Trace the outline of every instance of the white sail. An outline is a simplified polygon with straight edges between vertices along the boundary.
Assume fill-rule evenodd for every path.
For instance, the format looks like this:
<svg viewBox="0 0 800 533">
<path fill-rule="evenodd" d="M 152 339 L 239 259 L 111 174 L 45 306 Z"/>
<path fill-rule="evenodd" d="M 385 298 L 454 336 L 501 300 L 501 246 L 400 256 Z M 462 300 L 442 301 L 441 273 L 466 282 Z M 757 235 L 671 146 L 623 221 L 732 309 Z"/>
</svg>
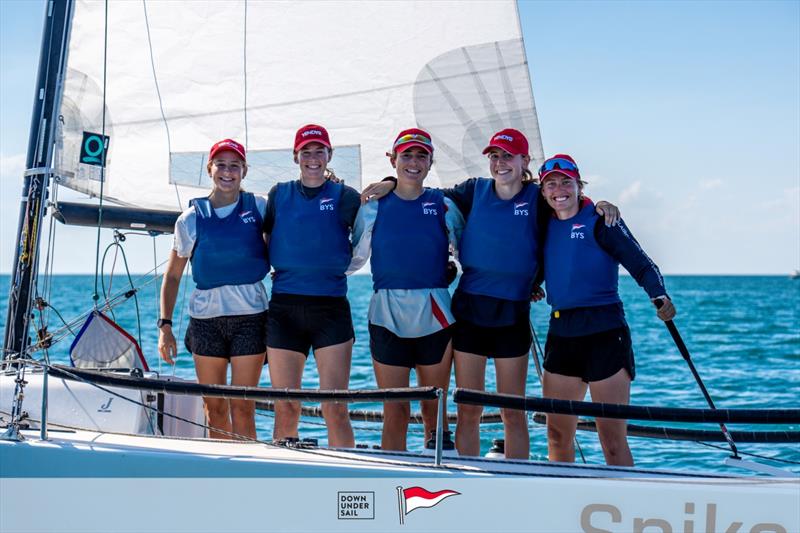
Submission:
<svg viewBox="0 0 800 533">
<path fill-rule="evenodd" d="M 331 167 L 354 188 L 392 173 L 385 154 L 399 130 L 417 126 L 431 131 L 437 151 L 429 185 L 451 185 L 471 175 L 486 174 L 487 163 L 481 151 L 492 133 L 506 126 L 522 130 L 530 140 L 534 166 L 543 159 L 539 130 L 515 1 L 451 1 L 300 2 L 111 0 L 108 4 L 107 47 L 104 43 L 105 2 L 93 0 L 76 4 L 69 50 L 68 74 L 62 100 L 55 165 L 63 185 L 95 196 L 99 193 L 100 167 L 79 162 L 85 132 L 108 135 L 104 196 L 122 204 L 173 209 L 185 208 L 188 199 L 205 194 L 209 185 L 205 171 L 206 152 L 213 142 L 230 136 L 247 145 L 251 167 L 244 187 L 263 194 L 276 182 L 297 177 L 291 151 L 294 133 L 301 124 L 318 123 L 328 127 L 335 149 Z M 90 141 L 89 155 L 99 153 L 100 143 Z"/>
</svg>

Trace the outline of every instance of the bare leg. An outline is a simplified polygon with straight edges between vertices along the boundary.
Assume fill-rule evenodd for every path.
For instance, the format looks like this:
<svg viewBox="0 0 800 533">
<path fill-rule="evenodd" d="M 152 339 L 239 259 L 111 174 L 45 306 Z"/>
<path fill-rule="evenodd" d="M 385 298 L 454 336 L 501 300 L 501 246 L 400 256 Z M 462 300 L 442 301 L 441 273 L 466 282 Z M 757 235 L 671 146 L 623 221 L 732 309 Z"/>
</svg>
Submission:
<svg viewBox="0 0 800 533">
<path fill-rule="evenodd" d="M 317 363 L 320 379 L 320 388 L 325 389 L 347 389 L 349 384 L 353 339 L 346 342 L 314 350 L 314 355 Z M 347 403 L 333 403 L 327 402 L 322 404 L 322 410 L 328 430 L 328 444 L 333 447 L 355 447 L 353 432 L 349 417 L 348 407 Z"/>
<path fill-rule="evenodd" d="M 264 361 L 265 353 L 260 354 L 237 356 L 231 358 L 231 384 L 241 386 L 258 386 Z M 230 406 L 232 427 L 235 434 L 249 437 L 255 439 L 256 435 L 255 420 L 255 402 L 251 400 L 237 400 L 231 399 Z"/>
<path fill-rule="evenodd" d="M 574 462 L 575 458 L 574 440 L 577 424 L 577 416 L 547 414 L 548 450 L 548 457 L 550 461 L 569 462 Z M 581 378 L 551 373 L 545 370 L 543 376 L 543 397 L 567 400 L 584 400 L 588 385 Z"/>
<path fill-rule="evenodd" d="M 505 457 L 509 459 L 528 459 L 530 454 L 530 440 L 527 422 L 526 412 L 513 409 L 501 409 L 501 415 L 504 423 L 505 437 Z M 502 393 L 524 396 L 527 377 L 528 363 L 528 353 L 523 356 L 510 358 L 494 358 L 497 381 L 497 392 Z"/>
<path fill-rule="evenodd" d="M 596 420 L 599 437 L 607 464 L 611 465 L 630 466 L 634 464 L 632 456 L 627 440 L 627 420 L 598 418 Z M 629 404 L 631 379 L 624 367 L 611 377 L 598 381 L 589 383 L 592 400 L 596 402 L 601 402 L 623 404 Z"/>
<path fill-rule="evenodd" d="M 410 402 L 384 402 L 384 418 L 381 443 L 381 448 L 385 450 L 406 450 L 407 433 L 410 414 Z M 406 367 L 384 364 L 372 359 L 378 388 L 409 387 L 410 369 Z"/>
<path fill-rule="evenodd" d="M 232 433 L 232 430 L 228 399 L 205 397 L 203 399 L 207 423 L 210 428 L 208 437 L 218 439 L 231 439 L 230 435 L 222 432 Z M 202 384 L 227 384 L 227 373 L 228 359 L 223 357 L 204 356 L 193 354 L 198 382 Z"/>
<path fill-rule="evenodd" d="M 417 365 L 416 369 L 418 386 L 433 386 L 443 389 L 444 393 L 443 401 L 446 402 L 447 392 L 449 387 L 452 364 L 452 341 L 446 348 L 441 361 L 433 365 Z M 421 401 L 421 410 L 426 438 L 435 430 L 438 416 L 438 402 L 434 400 Z M 447 411 L 445 402 L 445 417 L 443 421 L 443 431 L 448 430 L 448 424 L 446 416 Z"/>
<path fill-rule="evenodd" d="M 458 404 L 457 408 L 458 416 L 456 431 L 456 447 L 460 455 L 469 456 L 478 456 L 480 451 L 479 427 L 481 414 L 483 410 L 482 406 Z M 485 390 L 485 383 L 486 357 L 456 350 L 454 354 L 455 360 L 456 383 L 458 387 L 476 390 Z"/>
<path fill-rule="evenodd" d="M 269 361 L 268 368 L 272 387 L 297 389 L 301 387 L 303 369 L 305 364 L 306 356 L 299 352 L 268 347 L 268 357 Z M 290 437 L 299 437 L 298 428 L 300 413 L 300 403 L 292 401 L 277 401 L 275 405 L 275 421 L 273 435 L 273 439 L 278 440 Z"/>
</svg>

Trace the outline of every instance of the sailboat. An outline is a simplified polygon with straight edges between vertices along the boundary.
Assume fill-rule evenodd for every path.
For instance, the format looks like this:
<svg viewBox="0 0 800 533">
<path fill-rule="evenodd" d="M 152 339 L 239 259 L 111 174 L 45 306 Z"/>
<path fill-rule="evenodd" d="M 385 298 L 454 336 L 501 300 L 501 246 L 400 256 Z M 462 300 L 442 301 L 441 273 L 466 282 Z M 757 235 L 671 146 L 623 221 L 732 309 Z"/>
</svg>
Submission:
<svg viewBox="0 0 800 533">
<path fill-rule="evenodd" d="M 290 140 L 299 123 L 315 121 L 334 132 L 336 174 L 355 187 L 381 175 L 387 135 L 413 124 L 433 132 L 438 154 L 429 184 L 446 186 L 483 170 L 480 148 L 491 133 L 509 125 L 528 133 L 535 165 L 544 160 L 516 2 L 290 2 L 58 0 L 48 3 L 6 327 L 0 394 L 6 427 L 0 447 L 0 531 L 107 531 L 112 530 L 275 531 L 652 531 L 800 531 L 800 480 L 788 473 L 750 464 L 763 475 L 751 476 L 449 456 L 443 454 L 440 430 L 433 455 L 361 449 L 325 449 L 312 444 L 206 440 L 196 408 L 200 394 L 271 400 L 290 398 L 323 401 L 438 399 L 443 418 L 442 390 L 430 388 L 354 391 L 281 390 L 201 385 L 172 381 L 135 365 L 135 348 L 129 368 L 98 370 L 50 364 L 46 349 L 59 335 L 29 336 L 41 303 L 35 299 L 46 207 L 63 223 L 169 232 L 177 212 L 209 187 L 204 174 L 206 148 L 220 137 L 240 138 L 249 150 L 248 190 L 264 194 L 274 182 L 292 179 Z M 798 423 L 798 410 L 691 410 L 644 408 L 650 419 Z M 537 411 L 642 418 L 642 408 L 540 401 Z M 457 391 L 453 400 L 528 409 L 528 400 Z M 63 186 L 100 200 L 95 203 L 48 203 Z M 99 312 L 116 304 L 113 298 L 97 304 Z"/>
</svg>

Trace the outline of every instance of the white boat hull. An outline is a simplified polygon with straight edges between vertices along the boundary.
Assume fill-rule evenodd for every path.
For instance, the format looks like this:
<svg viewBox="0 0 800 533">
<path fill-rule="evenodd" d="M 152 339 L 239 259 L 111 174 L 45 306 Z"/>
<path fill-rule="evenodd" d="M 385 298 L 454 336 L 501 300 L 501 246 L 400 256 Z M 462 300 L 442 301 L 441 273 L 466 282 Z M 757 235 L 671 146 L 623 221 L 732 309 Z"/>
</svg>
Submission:
<svg viewBox="0 0 800 533">
<path fill-rule="evenodd" d="M 434 467 L 430 457 L 359 450 L 291 449 L 269 445 L 86 432 L 52 432 L 48 441 L 38 440 L 38 432 L 26 431 L 24 442 L 0 441 L 0 531 L 419 531 L 668 532 L 800 532 L 800 479 L 701 476 L 654 470 L 483 459 L 446 458 L 444 467 Z M 458 492 L 434 505 L 403 513 L 398 489 L 417 486 L 431 492 L 449 490 Z M 41 511 L 31 512 L 31 499 L 48 502 Z"/>
</svg>

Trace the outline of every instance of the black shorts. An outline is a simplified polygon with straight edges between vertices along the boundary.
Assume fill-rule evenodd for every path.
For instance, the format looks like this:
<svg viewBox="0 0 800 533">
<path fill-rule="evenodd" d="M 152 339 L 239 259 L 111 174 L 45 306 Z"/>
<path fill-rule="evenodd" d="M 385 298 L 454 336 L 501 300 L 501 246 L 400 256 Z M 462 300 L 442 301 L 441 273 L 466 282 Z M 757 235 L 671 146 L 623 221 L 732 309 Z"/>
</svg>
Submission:
<svg viewBox="0 0 800 533">
<path fill-rule="evenodd" d="M 453 326 L 453 346 L 455 350 L 493 358 L 509 358 L 525 356 L 529 353 L 532 340 L 529 322 L 521 320 L 511 326 L 490 327 L 477 325 L 459 318 Z"/>
<path fill-rule="evenodd" d="M 579 377 L 585 382 L 595 382 L 611 377 L 624 367 L 633 381 L 635 377 L 635 364 L 629 327 L 623 327 L 578 337 L 564 337 L 548 334 L 545 349 L 544 367 L 548 372 L 568 376 Z"/>
<path fill-rule="evenodd" d="M 260 354 L 266 352 L 266 328 L 268 312 L 264 311 L 256 314 L 244 315 L 223 316 L 204 319 L 190 318 L 184 340 L 186 348 L 189 352 L 195 355 L 230 358 L 235 356 Z"/>
<path fill-rule="evenodd" d="M 370 347 L 373 358 L 380 363 L 388 365 L 414 368 L 418 365 L 434 365 L 440 363 L 450 340 L 453 326 L 450 326 L 439 331 L 422 337 L 410 338 L 399 337 L 389 329 L 369 323 Z"/>
<path fill-rule="evenodd" d="M 346 297 L 311 296 L 286 294 L 275 294 L 269 302 L 268 335 L 268 347 L 299 352 L 308 356 L 310 348 L 317 349 L 343 343 L 355 338 L 349 302 Z"/>
</svg>

